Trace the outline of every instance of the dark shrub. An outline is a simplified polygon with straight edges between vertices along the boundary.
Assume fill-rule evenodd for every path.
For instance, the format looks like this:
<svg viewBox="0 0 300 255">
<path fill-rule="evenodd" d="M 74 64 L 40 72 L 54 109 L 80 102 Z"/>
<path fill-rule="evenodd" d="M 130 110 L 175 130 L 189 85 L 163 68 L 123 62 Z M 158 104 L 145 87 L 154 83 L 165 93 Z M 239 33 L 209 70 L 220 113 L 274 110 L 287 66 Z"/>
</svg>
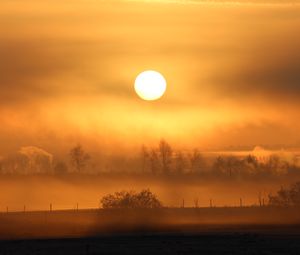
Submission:
<svg viewBox="0 0 300 255">
<path fill-rule="evenodd" d="M 269 205 L 276 206 L 300 206 L 300 182 L 298 182 L 294 184 L 288 189 L 281 188 L 277 193 L 276 195 L 269 195 Z"/>
<path fill-rule="evenodd" d="M 103 208 L 158 208 L 162 207 L 162 206 L 161 202 L 157 199 L 156 195 L 152 193 L 149 189 L 145 189 L 138 193 L 137 193 L 133 191 L 126 191 L 116 192 L 113 194 L 109 194 L 103 197 L 100 201 L 101 204 Z"/>
</svg>

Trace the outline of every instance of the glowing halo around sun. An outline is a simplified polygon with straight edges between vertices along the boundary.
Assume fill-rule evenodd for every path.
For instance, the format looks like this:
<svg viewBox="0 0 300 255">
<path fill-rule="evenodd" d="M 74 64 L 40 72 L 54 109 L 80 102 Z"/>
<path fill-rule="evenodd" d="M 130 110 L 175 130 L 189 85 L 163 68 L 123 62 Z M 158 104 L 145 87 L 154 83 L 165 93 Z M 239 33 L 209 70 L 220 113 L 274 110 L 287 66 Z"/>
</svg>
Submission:
<svg viewBox="0 0 300 255">
<path fill-rule="evenodd" d="M 151 70 L 147 70 L 139 74 L 136 78 L 134 85 L 135 90 L 138 96 L 143 99 L 149 101 L 156 100 L 163 96 L 164 92 L 165 94 L 167 84 L 165 79 L 162 74 L 156 71 Z"/>
</svg>

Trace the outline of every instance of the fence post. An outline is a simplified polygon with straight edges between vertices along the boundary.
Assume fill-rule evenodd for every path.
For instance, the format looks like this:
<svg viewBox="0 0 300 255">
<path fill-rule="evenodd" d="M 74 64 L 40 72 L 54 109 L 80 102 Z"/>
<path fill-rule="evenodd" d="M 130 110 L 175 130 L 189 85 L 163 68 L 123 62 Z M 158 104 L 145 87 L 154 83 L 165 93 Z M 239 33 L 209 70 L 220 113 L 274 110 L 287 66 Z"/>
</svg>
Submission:
<svg viewBox="0 0 300 255">
<path fill-rule="evenodd" d="M 198 208 L 198 199 L 197 197 L 194 201 L 195 205 L 195 208 Z"/>
<path fill-rule="evenodd" d="M 259 205 L 261 208 L 262 204 L 262 199 L 261 192 L 259 192 L 259 198 L 258 196 L 259 201 Z"/>
</svg>

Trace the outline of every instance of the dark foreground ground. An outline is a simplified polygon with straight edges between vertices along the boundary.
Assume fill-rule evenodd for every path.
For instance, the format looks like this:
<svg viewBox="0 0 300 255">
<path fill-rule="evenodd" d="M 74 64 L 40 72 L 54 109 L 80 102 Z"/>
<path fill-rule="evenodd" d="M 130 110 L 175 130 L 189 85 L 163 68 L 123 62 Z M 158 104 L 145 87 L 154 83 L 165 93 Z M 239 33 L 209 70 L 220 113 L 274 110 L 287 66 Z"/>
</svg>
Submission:
<svg viewBox="0 0 300 255">
<path fill-rule="evenodd" d="M 300 237 L 299 233 L 288 233 L 285 231 L 281 234 L 279 227 L 275 233 L 270 233 L 246 229 L 237 231 L 224 227 L 222 231 L 201 233 L 180 233 L 135 233 L 119 235 L 109 235 L 92 238 L 49 239 L 39 240 L 26 240 L 0 241 L 0 254 L 14 255 L 29 254 L 50 254 L 133 254 L 214 254 L 300 254 Z"/>
<path fill-rule="evenodd" d="M 27 254 L 41 255 L 62 254 L 193 254 L 300 254 L 300 214 L 298 209 L 258 208 L 189 208 L 183 209 L 144 210 L 140 211 L 132 210 L 123 211 L 117 210 L 97 210 L 75 211 L 41 212 L 13 213 L 6 213 L 0 214 L 0 254 L 12 255 Z"/>
</svg>

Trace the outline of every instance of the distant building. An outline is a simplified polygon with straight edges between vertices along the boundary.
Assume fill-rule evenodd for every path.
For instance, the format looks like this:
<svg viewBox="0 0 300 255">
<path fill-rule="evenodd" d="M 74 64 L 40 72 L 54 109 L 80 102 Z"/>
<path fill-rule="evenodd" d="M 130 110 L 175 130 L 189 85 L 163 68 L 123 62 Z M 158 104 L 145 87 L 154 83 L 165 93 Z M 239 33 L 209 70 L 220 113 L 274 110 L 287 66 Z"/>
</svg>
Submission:
<svg viewBox="0 0 300 255">
<path fill-rule="evenodd" d="M 45 173 L 51 173 L 53 168 L 53 155 L 49 153 L 44 150 L 34 146 L 27 146 L 25 147 L 21 147 L 19 151 L 15 153 L 4 156 L 0 159 L 0 170 L 2 173 L 11 174 L 17 173 L 18 174 L 22 174 Z"/>
</svg>

